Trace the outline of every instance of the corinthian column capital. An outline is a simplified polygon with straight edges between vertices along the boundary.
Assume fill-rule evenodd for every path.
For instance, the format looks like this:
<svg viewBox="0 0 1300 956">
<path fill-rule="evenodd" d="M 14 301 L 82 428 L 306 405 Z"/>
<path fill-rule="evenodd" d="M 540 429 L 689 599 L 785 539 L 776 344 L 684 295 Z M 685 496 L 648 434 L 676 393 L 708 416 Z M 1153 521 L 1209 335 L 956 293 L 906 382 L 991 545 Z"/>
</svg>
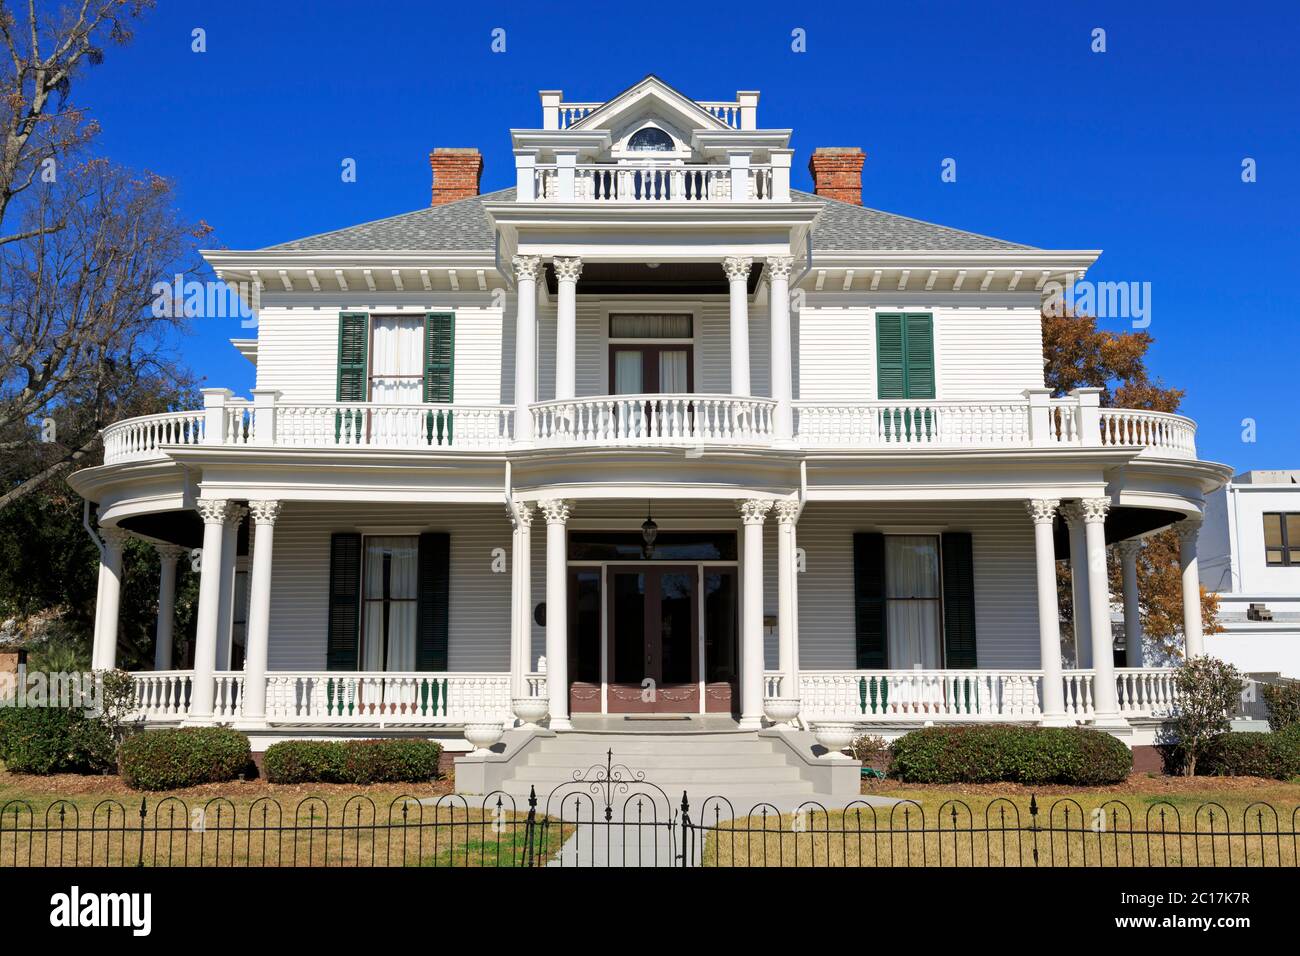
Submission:
<svg viewBox="0 0 1300 956">
<path fill-rule="evenodd" d="M 520 281 L 531 280 L 535 281 L 539 276 L 541 269 L 542 261 L 539 256 L 517 255 L 512 258 L 512 263 L 515 273 L 516 279 Z"/>
<path fill-rule="evenodd" d="M 766 262 L 767 272 L 769 279 L 786 279 L 790 277 L 794 261 L 793 256 L 768 256 Z"/>
<path fill-rule="evenodd" d="M 539 507 L 543 513 L 548 524 L 566 524 L 570 516 L 572 508 L 571 503 L 563 499 L 547 499 L 539 502 Z"/>
<path fill-rule="evenodd" d="M 748 499 L 737 502 L 737 508 L 745 525 L 762 525 L 766 516 L 772 508 L 773 504 L 770 499 Z"/>
<path fill-rule="evenodd" d="M 1053 522 L 1056 513 L 1060 506 L 1060 501 L 1056 499 L 1032 499 L 1025 502 L 1027 512 L 1035 524 L 1049 524 Z"/>
<path fill-rule="evenodd" d="M 748 279 L 753 263 L 752 257 L 734 256 L 723 259 L 723 267 L 729 281 Z"/>
<path fill-rule="evenodd" d="M 205 524 L 222 524 L 225 520 L 229 511 L 230 503 L 227 499 L 197 499 L 196 508 L 201 518 Z"/>
<path fill-rule="evenodd" d="M 1174 526 L 1181 542 L 1185 543 L 1189 542 L 1194 543 L 1196 540 L 1202 525 L 1202 519 L 1199 517 L 1186 517 L 1179 521 Z"/>
<path fill-rule="evenodd" d="M 1104 523 L 1111 505 L 1109 498 L 1089 498 L 1080 500 L 1083 519 L 1085 523 Z"/>
<path fill-rule="evenodd" d="M 576 282 L 581 275 L 583 263 L 580 257 L 555 257 L 553 263 L 557 280 L 561 282 Z"/>
<path fill-rule="evenodd" d="M 256 523 L 273 525 L 278 518 L 282 506 L 279 500 L 256 500 L 249 502 L 249 509 Z"/>
</svg>

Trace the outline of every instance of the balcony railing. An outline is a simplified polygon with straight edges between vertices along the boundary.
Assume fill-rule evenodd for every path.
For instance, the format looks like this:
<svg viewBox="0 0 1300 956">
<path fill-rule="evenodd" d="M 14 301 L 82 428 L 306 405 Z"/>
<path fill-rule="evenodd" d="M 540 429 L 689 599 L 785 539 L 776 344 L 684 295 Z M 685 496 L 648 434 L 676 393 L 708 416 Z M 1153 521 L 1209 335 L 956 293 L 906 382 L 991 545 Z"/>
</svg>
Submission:
<svg viewBox="0 0 1300 956">
<path fill-rule="evenodd" d="M 533 406 L 534 438 L 539 446 L 580 445 L 658 445 L 681 444 L 768 445 L 772 439 L 773 400 L 759 398 L 700 395 L 629 395 L 546 402 Z"/>
<path fill-rule="evenodd" d="M 1196 459 L 1195 424 L 1185 417 L 1153 411 L 1098 408 L 1093 395 L 1051 401 L 1036 395 L 1026 400 L 997 402 L 793 402 L 793 445 L 809 449 L 879 450 L 1135 448 L 1155 457 Z M 390 405 L 371 403 L 299 403 L 278 401 L 275 393 L 258 392 L 252 402 L 209 391 L 205 409 L 127 419 L 103 430 L 106 464 L 165 458 L 172 449 L 203 445 L 319 449 L 395 449 L 441 451 L 501 451 L 515 446 L 515 407 L 500 405 Z M 651 394 L 586 397 L 531 405 L 532 443 L 537 446 L 704 445 L 773 446 L 780 438 L 774 431 L 777 404 L 768 398 L 706 394 Z"/>
<path fill-rule="evenodd" d="M 1036 720 L 1041 716 L 1041 686 L 1043 678 L 1041 670 L 960 670 L 799 671 L 799 692 L 803 716 L 812 719 L 840 719 L 871 723 L 943 721 Z M 1173 668 L 1116 668 L 1115 675 L 1120 714 L 1127 718 L 1164 718 L 1171 715 L 1177 702 Z M 1093 684 L 1096 678 L 1093 670 L 1066 670 L 1062 675 L 1066 717 L 1086 721 L 1094 715 Z M 767 674 L 767 692 L 773 696 L 784 696 L 781 674 Z"/>
<path fill-rule="evenodd" d="M 733 183 L 740 180 L 746 193 L 740 198 L 746 201 L 771 201 L 774 197 L 774 173 L 771 165 L 753 165 L 734 173 L 730 166 L 648 162 L 622 165 L 579 165 L 573 168 L 573 201 L 616 202 L 636 204 L 728 201 L 733 198 Z M 539 164 L 533 167 L 534 186 L 533 195 L 537 201 L 568 201 L 563 184 L 563 168 L 555 164 Z"/>
</svg>

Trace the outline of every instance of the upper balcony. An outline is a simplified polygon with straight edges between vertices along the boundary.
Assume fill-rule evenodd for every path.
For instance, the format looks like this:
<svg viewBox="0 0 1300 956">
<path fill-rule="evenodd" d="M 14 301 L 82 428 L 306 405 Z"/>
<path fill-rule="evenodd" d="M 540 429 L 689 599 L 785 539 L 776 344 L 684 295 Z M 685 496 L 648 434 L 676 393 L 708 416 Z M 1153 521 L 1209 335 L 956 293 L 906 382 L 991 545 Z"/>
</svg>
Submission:
<svg viewBox="0 0 1300 956">
<path fill-rule="evenodd" d="M 1098 407 L 1096 390 L 1083 390 L 1063 399 L 1050 399 L 1044 390 L 1028 392 L 1023 400 L 998 403 L 927 401 L 887 401 L 848 403 L 794 402 L 794 443 L 779 440 L 774 424 L 776 403 L 768 398 L 709 394 L 592 396 L 531 404 L 531 438 L 517 442 L 513 405 L 389 405 L 373 403 L 302 404 L 280 401 L 277 391 L 255 389 L 253 401 L 234 398 L 224 389 L 205 391 L 205 409 L 128 419 L 104 429 L 105 465 L 165 458 L 171 448 L 195 445 L 269 449 L 358 450 L 424 450 L 449 453 L 516 450 L 525 448 L 718 447 L 854 451 L 907 451 L 1054 449 L 1124 449 L 1155 457 L 1196 460 L 1195 423 L 1184 416 L 1148 411 Z"/>
</svg>

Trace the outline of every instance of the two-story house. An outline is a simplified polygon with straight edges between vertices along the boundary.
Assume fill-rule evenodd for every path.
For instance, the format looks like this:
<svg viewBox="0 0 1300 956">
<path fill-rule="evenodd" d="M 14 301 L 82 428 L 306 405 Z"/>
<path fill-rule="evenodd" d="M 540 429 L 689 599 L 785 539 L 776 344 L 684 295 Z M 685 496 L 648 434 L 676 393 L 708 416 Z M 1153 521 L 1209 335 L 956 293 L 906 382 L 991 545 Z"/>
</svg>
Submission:
<svg viewBox="0 0 1300 956">
<path fill-rule="evenodd" d="M 1141 537 L 1172 524 L 1182 530 L 1187 652 L 1203 651 L 1195 542 L 1204 500 L 1230 473 L 1196 457 L 1193 422 L 1175 415 L 1100 407 L 1096 389 L 1055 397 L 1045 388 L 1040 310 L 1045 289 L 1078 281 L 1100 253 L 1034 248 L 863 207 L 861 150 L 831 147 L 811 153 L 812 194 L 791 188 L 791 130 L 760 124 L 757 91 L 728 102 L 695 102 L 651 75 L 604 103 L 573 103 L 543 90 L 540 127 L 513 130 L 515 186 L 480 195 L 477 149 L 435 149 L 433 204 L 406 214 L 256 250 L 205 253 L 220 278 L 258 290 L 257 338 L 235 342 L 258 370 L 251 397 L 208 388 L 203 409 L 119 422 L 104 431 L 105 464 L 75 474 L 71 484 L 97 507 L 103 545 L 95 667 L 114 666 L 123 535 L 153 540 L 164 554 L 157 670 L 136 675 L 144 711 L 155 723 L 228 721 L 266 739 L 300 733 L 426 732 L 456 746 L 466 722 L 541 724 L 560 732 L 601 715 L 711 715 L 740 733 L 774 723 L 850 721 L 892 731 L 933 721 L 1087 722 L 1144 743 L 1172 700 L 1169 670 L 1114 666 L 1105 557 L 1112 543 L 1131 561 Z M 181 548 L 202 548 L 201 595 L 192 667 L 173 660 L 170 593 Z M 1076 667 L 1063 669 L 1054 567 L 1070 560 L 1081 645 Z M 1139 628 L 1133 589 L 1128 628 Z"/>
<path fill-rule="evenodd" d="M 1300 680 L 1300 470 L 1252 470 L 1236 476 L 1225 486 L 1206 498 L 1200 576 L 1205 588 L 1218 593 L 1220 632 L 1207 636 L 1207 651 L 1247 672 L 1277 673 Z"/>
</svg>

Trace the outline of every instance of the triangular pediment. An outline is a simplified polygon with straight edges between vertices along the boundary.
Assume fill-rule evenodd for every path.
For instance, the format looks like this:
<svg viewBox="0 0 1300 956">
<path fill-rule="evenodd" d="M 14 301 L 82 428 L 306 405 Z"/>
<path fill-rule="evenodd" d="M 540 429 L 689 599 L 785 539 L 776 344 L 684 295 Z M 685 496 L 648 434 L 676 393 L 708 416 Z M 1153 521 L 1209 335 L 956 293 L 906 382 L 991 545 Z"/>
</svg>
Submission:
<svg viewBox="0 0 1300 956">
<path fill-rule="evenodd" d="M 651 74 L 619 94 L 572 125 L 570 130 L 615 130 L 624 128 L 636 118 L 647 115 L 659 117 L 683 130 L 730 130 L 727 124 L 673 87 Z"/>
</svg>

